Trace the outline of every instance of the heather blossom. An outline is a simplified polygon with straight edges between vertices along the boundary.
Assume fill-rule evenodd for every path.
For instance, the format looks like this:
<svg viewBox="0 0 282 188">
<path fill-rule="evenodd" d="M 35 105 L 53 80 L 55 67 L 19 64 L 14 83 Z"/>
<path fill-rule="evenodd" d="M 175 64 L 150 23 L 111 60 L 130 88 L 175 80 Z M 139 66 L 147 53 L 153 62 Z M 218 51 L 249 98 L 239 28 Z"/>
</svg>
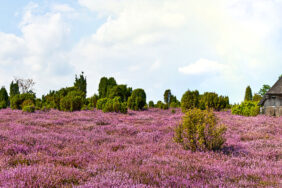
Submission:
<svg viewBox="0 0 282 188">
<path fill-rule="evenodd" d="M 181 122 L 183 115 L 180 109 L 176 109 L 176 114 L 169 110 L 151 109 L 144 111 L 129 111 L 128 114 L 106 113 L 99 111 L 62 112 L 54 110 L 47 112 L 37 111 L 31 114 L 16 110 L 6 109 L 0 111 L 0 187 L 113 187 L 245 187 L 280 187 L 282 174 L 281 169 L 281 154 L 282 117 L 278 118 L 260 115 L 256 117 L 245 117 L 233 115 L 229 112 L 215 112 L 220 124 L 227 125 L 226 142 L 220 151 L 192 152 L 188 150 L 184 150 L 182 146 L 173 141 L 175 127 Z"/>
</svg>

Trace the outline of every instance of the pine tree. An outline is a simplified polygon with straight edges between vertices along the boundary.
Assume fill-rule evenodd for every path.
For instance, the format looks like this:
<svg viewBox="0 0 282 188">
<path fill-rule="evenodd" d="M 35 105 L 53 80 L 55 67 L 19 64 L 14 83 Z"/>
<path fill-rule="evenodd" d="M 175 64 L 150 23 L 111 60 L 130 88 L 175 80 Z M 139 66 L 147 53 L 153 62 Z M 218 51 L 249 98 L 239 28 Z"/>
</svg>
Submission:
<svg viewBox="0 0 282 188">
<path fill-rule="evenodd" d="M 246 89 L 245 94 L 245 99 L 243 100 L 248 101 L 252 101 L 253 97 L 252 95 L 252 91 L 250 86 L 249 85 Z"/>
</svg>

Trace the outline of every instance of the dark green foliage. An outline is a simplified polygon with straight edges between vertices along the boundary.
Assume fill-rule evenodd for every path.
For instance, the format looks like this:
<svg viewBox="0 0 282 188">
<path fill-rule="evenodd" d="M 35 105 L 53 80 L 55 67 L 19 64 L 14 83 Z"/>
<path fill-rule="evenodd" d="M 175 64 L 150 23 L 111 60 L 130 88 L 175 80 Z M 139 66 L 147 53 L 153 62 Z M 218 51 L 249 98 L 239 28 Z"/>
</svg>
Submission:
<svg viewBox="0 0 282 188">
<path fill-rule="evenodd" d="M 175 109 L 172 109 L 171 113 L 174 114 L 176 113 Z"/>
<path fill-rule="evenodd" d="M 252 95 L 252 91 L 250 86 L 249 85 L 246 89 L 245 93 L 245 97 L 244 100 L 247 101 L 252 101 L 253 96 Z"/>
<path fill-rule="evenodd" d="M 36 100 L 35 94 L 31 93 L 24 93 L 22 94 L 18 94 L 10 98 L 10 103 L 11 109 L 22 109 L 24 104 L 25 106 L 26 104 L 26 103 L 35 105 L 35 98 Z M 23 101 L 29 101 L 27 102 L 23 103 L 25 102 Z M 29 102 L 32 101 L 31 103 Z"/>
<path fill-rule="evenodd" d="M 19 87 L 18 83 L 16 81 L 14 84 L 13 80 L 10 85 L 10 97 L 12 97 L 18 94 L 20 94 Z"/>
<path fill-rule="evenodd" d="M 279 77 L 280 80 L 282 77 L 282 73 Z"/>
<path fill-rule="evenodd" d="M 236 105 L 232 106 L 231 110 L 232 114 L 240 115 L 245 116 L 257 116 L 259 113 L 260 109 L 258 105 L 258 102 L 249 101 L 245 101 L 240 104 L 241 105 Z"/>
<path fill-rule="evenodd" d="M 157 108 L 166 110 L 166 109 L 170 108 L 167 106 L 169 105 L 162 102 L 163 101 L 158 101 L 156 105 Z"/>
<path fill-rule="evenodd" d="M 211 108 L 217 111 L 219 111 L 223 109 L 229 108 L 229 97 L 219 96 L 218 95 L 218 94 L 211 92 L 205 92 L 204 94 L 200 96 L 200 101 L 199 108 L 203 110 Z"/>
<path fill-rule="evenodd" d="M 60 109 L 64 111 L 70 111 L 70 112 L 82 110 L 81 109 L 84 103 L 84 92 L 83 92 L 79 90 L 76 90 L 74 91 L 69 92 L 66 96 L 61 98 L 60 103 Z"/>
<path fill-rule="evenodd" d="M 149 108 L 154 108 L 155 106 L 153 101 L 149 101 Z"/>
<path fill-rule="evenodd" d="M 82 72 L 79 77 L 79 79 L 76 74 L 75 78 L 74 87 L 83 92 L 84 92 L 84 98 L 86 98 L 87 88 L 87 83 L 85 75 L 84 77 L 84 72 Z"/>
<path fill-rule="evenodd" d="M 77 88 L 73 87 L 66 87 L 68 88 L 63 88 L 57 91 L 50 91 L 48 95 L 44 96 L 43 94 L 42 99 L 42 106 L 44 106 L 55 109 L 62 110 L 60 107 L 60 105 L 61 99 L 68 95 L 68 93 L 75 91 L 77 91 Z M 83 99 L 85 95 L 84 92 L 79 91 L 82 93 L 83 93 Z"/>
<path fill-rule="evenodd" d="M 171 91 L 172 90 L 168 89 L 164 92 L 164 101 L 169 107 L 169 105 L 171 101 L 171 94 L 172 96 Z"/>
<path fill-rule="evenodd" d="M 108 98 L 102 98 L 98 100 L 97 103 L 96 108 L 100 110 L 102 110 L 107 102 Z"/>
<path fill-rule="evenodd" d="M 253 101 L 257 101 L 257 102 L 261 100 L 262 98 L 262 96 L 261 95 L 256 93 L 255 95 L 254 93 L 253 100 Z"/>
<path fill-rule="evenodd" d="M 98 91 L 99 91 L 99 98 L 104 98 L 108 96 L 111 88 L 112 88 L 117 85 L 117 84 L 114 78 L 111 77 L 111 78 L 102 77 L 100 80 Z"/>
<path fill-rule="evenodd" d="M 185 92 L 182 97 L 181 102 L 181 108 L 183 112 L 184 112 L 189 109 L 197 108 L 199 107 L 199 103 L 200 97 L 199 92 L 197 90 L 193 91 L 188 90 L 188 91 Z"/>
<path fill-rule="evenodd" d="M 120 98 L 121 97 L 115 97 L 114 99 L 106 98 L 99 99 L 97 103 L 97 109 L 99 109 L 103 111 L 104 112 L 113 112 L 122 113 L 126 114 L 127 112 L 127 106 L 126 102 L 122 102 Z"/>
<path fill-rule="evenodd" d="M 99 98 L 98 95 L 94 94 L 93 96 L 87 99 L 88 103 L 89 104 L 87 104 L 89 108 L 96 108 L 97 102 Z"/>
<path fill-rule="evenodd" d="M 125 85 L 117 85 L 110 88 L 110 90 L 108 92 L 108 98 L 114 99 L 116 97 L 120 97 L 121 101 L 123 102 L 127 102 L 128 98 L 130 97 L 132 92 L 132 88 L 127 88 L 127 86 Z"/>
<path fill-rule="evenodd" d="M 37 111 L 38 110 L 42 109 L 42 100 L 40 99 L 36 99 L 35 103 L 35 107 Z"/>
<path fill-rule="evenodd" d="M 182 123 L 175 130 L 175 135 L 174 140 L 178 143 L 182 144 L 185 149 L 189 149 L 193 151 L 217 150 L 221 149 L 226 140 L 225 141 L 224 135 L 227 129 L 224 125 L 217 126 L 217 119 L 214 113 L 211 111 L 196 109 L 187 109 L 184 117 Z"/>
<path fill-rule="evenodd" d="M 133 90 L 132 94 L 128 99 L 128 108 L 130 108 L 132 110 L 142 110 L 146 103 L 146 94 L 144 90 L 142 89 L 137 89 Z"/>
<path fill-rule="evenodd" d="M 0 109 L 7 108 L 9 104 L 9 97 L 7 92 L 5 88 L 6 87 L 2 87 L 0 90 Z"/>
<path fill-rule="evenodd" d="M 262 97 L 268 92 L 271 87 L 268 85 L 263 85 L 259 92 L 258 92 Z"/>
</svg>

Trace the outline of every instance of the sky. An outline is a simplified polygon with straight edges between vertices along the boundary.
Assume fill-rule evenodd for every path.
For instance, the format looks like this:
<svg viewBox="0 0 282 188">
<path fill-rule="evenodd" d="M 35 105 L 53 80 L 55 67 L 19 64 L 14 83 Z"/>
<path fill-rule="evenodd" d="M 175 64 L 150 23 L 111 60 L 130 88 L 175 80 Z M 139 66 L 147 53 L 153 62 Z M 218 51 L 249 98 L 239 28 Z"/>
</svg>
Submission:
<svg viewBox="0 0 282 188">
<path fill-rule="evenodd" d="M 243 100 L 246 86 L 250 85 L 254 93 L 259 91 L 263 84 L 273 85 L 282 73 L 282 0 L 152 0 L 23 0 L 19 1 L 1 1 L 0 12 L 0 86 L 4 86 L 8 89 L 11 81 L 15 78 L 32 78 L 36 83 L 34 89 L 38 97 L 50 91 L 73 85 L 75 74 L 79 75 L 83 71 L 87 78 L 87 95 L 92 96 L 97 91 L 100 78 L 104 76 L 114 77 L 119 84 L 126 84 L 133 88 L 144 88 L 147 95 L 147 100 L 162 100 L 164 91 L 169 88 L 180 100 L 184 91 L 197 89 L 202 93 L 207 91 L 229 96 L 231 103 L 237 103 Z"/>
</svg>

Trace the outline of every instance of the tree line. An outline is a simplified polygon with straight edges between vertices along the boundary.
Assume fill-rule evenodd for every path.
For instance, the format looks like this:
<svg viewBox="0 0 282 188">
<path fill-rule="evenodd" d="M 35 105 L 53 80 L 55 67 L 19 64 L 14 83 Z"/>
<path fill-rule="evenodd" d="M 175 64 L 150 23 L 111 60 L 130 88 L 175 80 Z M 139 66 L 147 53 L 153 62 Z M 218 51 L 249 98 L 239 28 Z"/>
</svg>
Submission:
<svg viewBox="0 0 282 188">
<path fill-rule="evenodd" d="M 79 76 L 75 75 L 75 79 L 73 85 L 69 87 L 65 87 L 58 90 L 50 90 L 48 94 L 44 95 L 40 98 L 37 98 L 35 93 L 33 90 L 35 83 L 32 79 L 15 79 L 10 84 L 9 96 L 5 87 L 0 88 L 0 109 L 9 107 L 12 109 L 22 110 L 28 112 L 33 112 L 36 110 L 41 110 L 46 111 L 51 109 L 55 109 L 63 111 L 68 111 L 73 112 L 73 111 L 98 109 L 104 112 L 110 112 L 127 113 L 128 109 L 137 111 L 140 110 L 145 110 L 149 108 L 158 108 L 162 109 L 177 108 L 181 107 L 183 112 L 187 109 L 198 108 L 203 110 L 211 108 L 218 111 L 226 108 L 230 108 L 229 99 L 227 96 L 220 96 L 213 92 L 206 92 L 203 94 L 199 94 L 198 90 L 194 91 L 187 90 L 182 97 L 181 101 L 178 100 L 176 96 L 172 93 L 170 89 L 165 90 L 163 96 L 163 100 L 159 100 L 155 104 L 152 100 L 147 103 L 145 90 L 141 88 L 133 89 L 124 84 L 118 84 L 113 77 L 108 78 L 103 76 L 100 80 L 98 88 L 98 93 L 87 98 L 87 79 L 83 72 Z"/>
</svg>

